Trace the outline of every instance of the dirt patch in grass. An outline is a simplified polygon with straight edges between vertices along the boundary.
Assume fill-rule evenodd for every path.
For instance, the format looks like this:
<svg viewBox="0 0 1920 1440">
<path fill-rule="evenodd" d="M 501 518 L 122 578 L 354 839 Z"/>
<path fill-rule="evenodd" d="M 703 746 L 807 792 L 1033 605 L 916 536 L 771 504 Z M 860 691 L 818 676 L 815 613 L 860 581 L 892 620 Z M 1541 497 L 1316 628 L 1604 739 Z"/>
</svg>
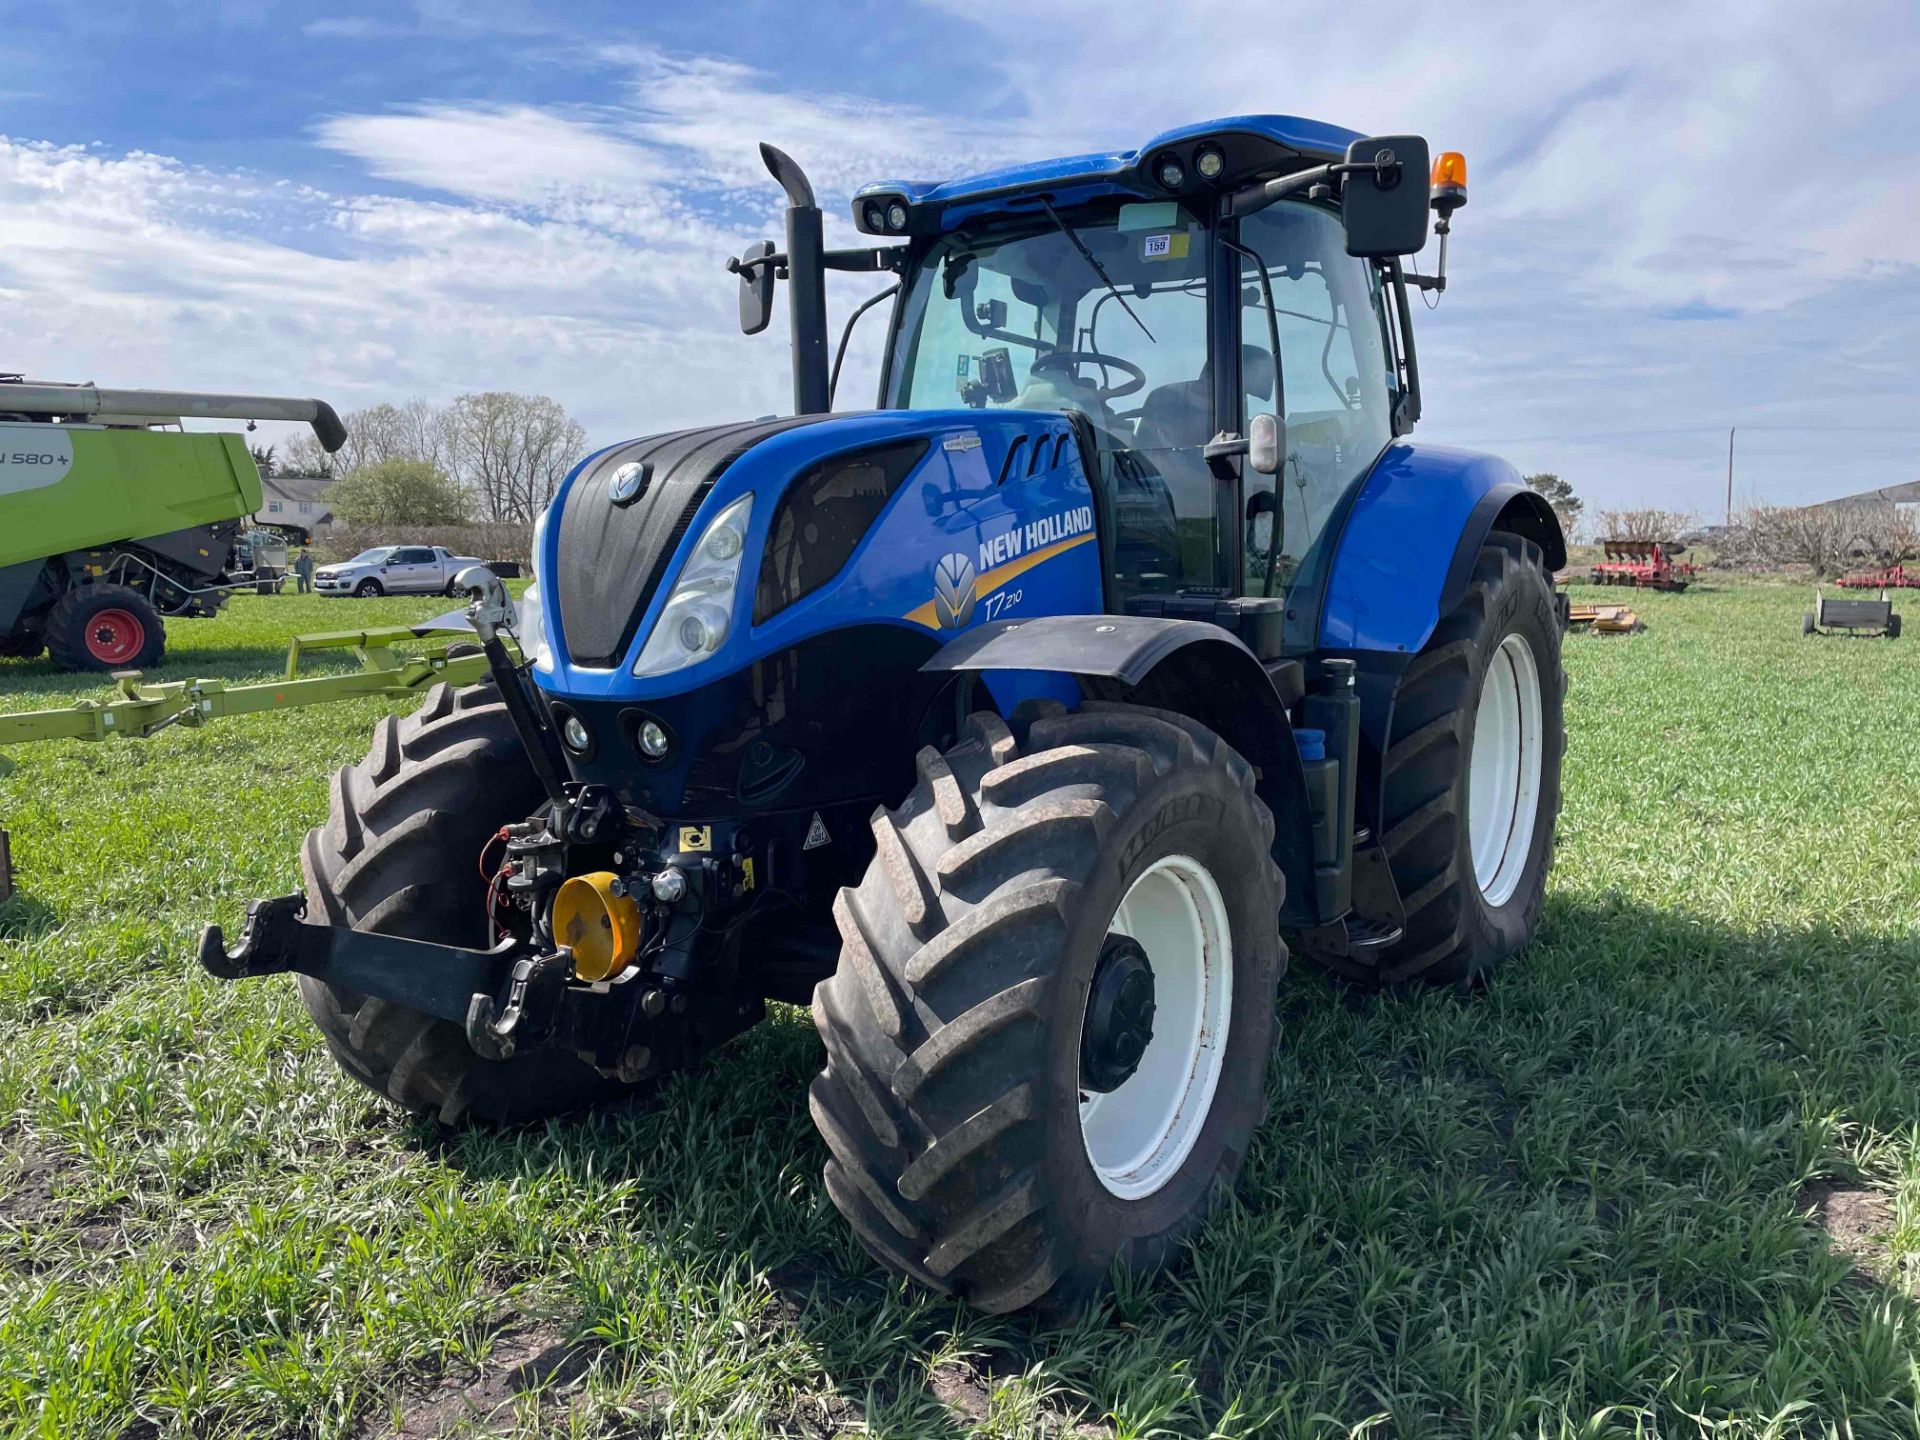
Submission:
<svg viewBox="0 0 1920 1440">
<path fill-rule="evenodd" d="M 483 1365 L 443 1375 L 431 1388 L 406 1396 L 400 1403 L 400 1422 L 384 1424 L 370 1432 L 381 1440 L 435 1440 L 465 1427 L 512 1428 L 516 1397 L 535 1391 L 562 1393 L 576 1385 L 590 1370 L 598 1352 L 594 1345 L 568 1340 L 560 1330 L 543 1324 L 498 1333 Z"/>
<path fill-rule="evenodd" d="M 1834 1249 L 1855 1259 L 1856 1275 L 1871 1279 L 1888 1256 L 1888 1242 L 1894 1227 L 1893 1205 L 1888 1197 L 1864 1187 L 1817 1181 L 1807 1185 L 1802 1192 L 1803 1201 L 1811 1207 Z"/>
<path fill-rule="evenodd" d="M 24 1228 L 46 1224 L 55 1208 L 56 1180 L 62 1166 L 58 1158 L 36 1147 L 26 1147 L 0 1167 L 0 1229 Z"/>
</svg>

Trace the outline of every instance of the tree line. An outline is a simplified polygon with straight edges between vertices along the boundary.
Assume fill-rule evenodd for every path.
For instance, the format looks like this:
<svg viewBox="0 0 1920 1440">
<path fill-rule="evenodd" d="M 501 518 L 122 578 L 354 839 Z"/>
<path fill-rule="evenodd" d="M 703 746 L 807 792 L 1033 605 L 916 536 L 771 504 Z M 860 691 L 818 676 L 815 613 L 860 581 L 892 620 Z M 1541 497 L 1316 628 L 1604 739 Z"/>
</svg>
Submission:
<svg viewBox="0 0 1920 1440">
<path fill-rule="evenodd" d="M 585 430 L 551 397 L 499 391 L 464 394 L 441 406 L 417 397 L 400 405 L 382 403 L 343 415 L 348 439 L 339 451 L 329 456 L 309 433 L 294 436 L 281 452 L 255 452 L 266 473 L 334 478 L 326 504 L 348 526 L 453 526 L 471 524 L 531 526 L 586 447 Z"/>
</svg>

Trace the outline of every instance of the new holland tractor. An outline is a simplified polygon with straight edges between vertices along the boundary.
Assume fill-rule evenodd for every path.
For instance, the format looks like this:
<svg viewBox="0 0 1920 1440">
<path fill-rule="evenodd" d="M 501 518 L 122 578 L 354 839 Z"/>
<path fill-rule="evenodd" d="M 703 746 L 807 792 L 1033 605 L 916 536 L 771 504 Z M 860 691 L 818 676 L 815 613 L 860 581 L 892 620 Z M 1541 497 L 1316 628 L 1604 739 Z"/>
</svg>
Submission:
<svg viewBox="0 0 1920 1440">
<path fill-rule="evenodd" d="M 810 1006 L 826 1055 L 807 1102 L 826 1146 L 825 1191 L 884 1265 L 992 1311 L 1074 1304 L 1120 1264 L 1160 1263 L 1233 1180 L 1264 1111 L 1277 982 L 1292 948 L 1356 980 L 1473 982 L 1529 941 L 1540 916 L 1560 796 L 1563 626 L 1550 576 L 1566 559 L 1552 510 L 1501 460 L 1409 441 L 1421 404 L 1408 292 L 1445 283 L 1406 265 L 1465 199 L 1464 163 L 1412 136 L 1371 137 L 1294 117 L 1250 116 L 1180 128 L 1133 150 L 1049 160 L 958 180 L 868 185 L 851 206 L 868 247 L 828 250 L 810 185 L 787 155 L 762 147 L 787 200 L 785 249 L 763 241 L 735 262 L 745 329 L 765 327 L 778 280 L 789 288 L 795 414 L 659 434 L 607 447 L 575 468 L 538 525 L 536 580 L 517 613 L 483 572 L 463 576 L 491 678 L 379 724 L 367 759 L 340 772 L 303 854 L 304 893 L 254 902 L 237 944 L 209 926 L 200 961 L 227 978 L 290 971 L 341 1067 L 393 1103 L 447 1121 L 522 1122 L 618 1095 L 697 1061 L 782 1001 Z M 890 276 L 891 320 L 874 408 L 831 414 L 825 272 Z"/>
</svg>

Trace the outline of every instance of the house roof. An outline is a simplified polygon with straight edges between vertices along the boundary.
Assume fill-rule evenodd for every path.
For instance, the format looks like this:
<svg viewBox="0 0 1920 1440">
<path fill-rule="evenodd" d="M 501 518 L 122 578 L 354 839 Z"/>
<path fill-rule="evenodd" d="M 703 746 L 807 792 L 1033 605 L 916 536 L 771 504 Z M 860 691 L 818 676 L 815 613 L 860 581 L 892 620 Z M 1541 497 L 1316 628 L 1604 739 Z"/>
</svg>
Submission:
<svg viewBox="0 0 1920 1440">
<path fill-rule="evenodd" d="M 1889 503 L 1900 504 L 1920 503 L 1920 481 L 1913 481 L 1834 498 L 1816 503 L 1816 507 L 1858 506 Z"/>
</svg>

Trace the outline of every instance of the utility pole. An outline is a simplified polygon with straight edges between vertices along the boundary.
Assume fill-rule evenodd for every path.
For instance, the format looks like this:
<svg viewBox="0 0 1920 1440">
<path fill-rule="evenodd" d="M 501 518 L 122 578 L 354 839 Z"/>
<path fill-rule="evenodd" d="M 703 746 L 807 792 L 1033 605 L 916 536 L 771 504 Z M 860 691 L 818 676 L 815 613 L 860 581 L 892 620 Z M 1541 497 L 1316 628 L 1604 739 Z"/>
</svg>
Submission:
<svg viewBox="0 0 1920 1440">
<path fill-rule="evenodd" d="M 1734 447 L 1735 427 L 1730 427 L 1729 432 L 1725 523 L 1730 528 L 1732 524 L 1734 473 Z"/>
</svg>

